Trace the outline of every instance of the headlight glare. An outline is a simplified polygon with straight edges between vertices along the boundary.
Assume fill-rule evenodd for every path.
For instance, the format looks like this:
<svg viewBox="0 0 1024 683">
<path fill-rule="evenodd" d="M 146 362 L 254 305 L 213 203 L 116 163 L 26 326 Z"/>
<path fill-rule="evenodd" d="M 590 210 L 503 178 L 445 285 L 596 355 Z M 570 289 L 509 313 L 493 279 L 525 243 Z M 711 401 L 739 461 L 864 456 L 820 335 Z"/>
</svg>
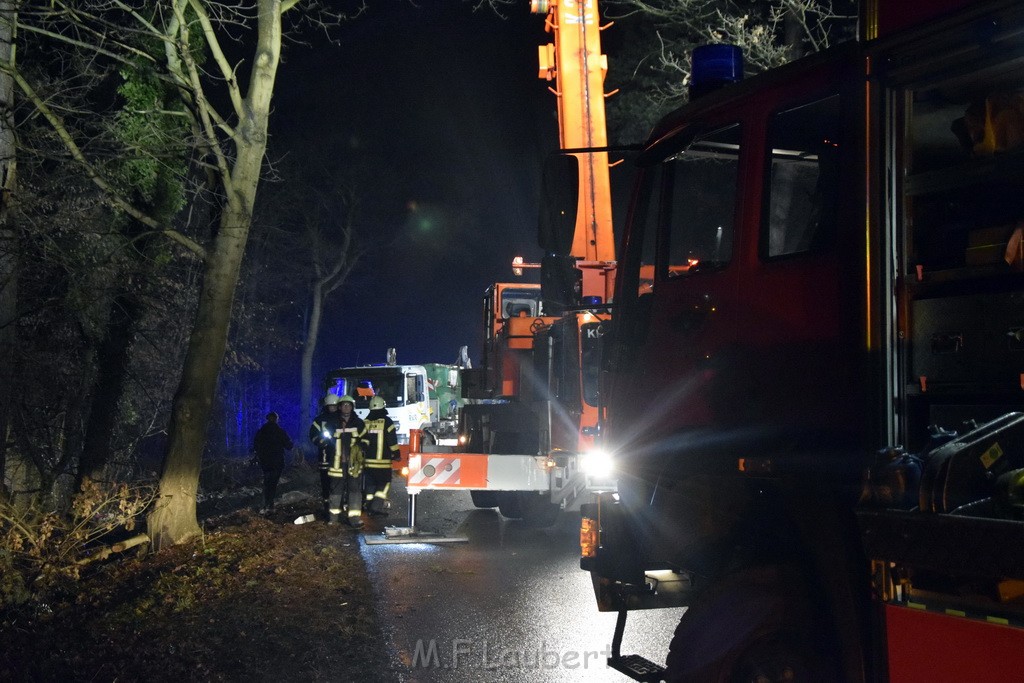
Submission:
<svg viewBox="0 0 1024 683">
<path fill-rule="evenodd" d="M 611 455 L 605 451 L 600 449 L 595 449 L 585 453 L 582 457 L 582 461 L 581 466 L 585 474 L 593 478 L 600 479 L 609 478 L 612 474 L 614 467 L 613 461 Z"/>
</svg>

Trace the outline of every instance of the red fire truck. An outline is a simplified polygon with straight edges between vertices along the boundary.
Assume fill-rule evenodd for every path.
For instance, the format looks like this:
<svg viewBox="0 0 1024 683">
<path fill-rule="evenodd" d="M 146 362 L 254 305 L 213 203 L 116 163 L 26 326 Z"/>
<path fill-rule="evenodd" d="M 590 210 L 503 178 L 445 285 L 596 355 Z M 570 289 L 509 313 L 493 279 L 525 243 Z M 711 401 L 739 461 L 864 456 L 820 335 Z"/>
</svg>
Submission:
<svg viewBox="0 0 1024 683">
<path fill-rule="evenodd" d="M 614 322 L 604 350 L 602 443 L 614 457 L 619 490 L 584 508 L 581 567 L 591 572 L 599 609 L 619 613 L 609 664 L 637 680 L 700 681 L 1024 681 L 1024 5 L 1017 0 L 877 0 L 863 3 L 860 39 L 701 96 L 659 122 L 646 144 L 618 265 Z M 664 666 L 619 652 L 629 610 L 687 606 L 674 633 L 663 633 L 668 652 Z M 653 285 L 640 286 L 644 268 L 654 270 Z"/>
</svg>

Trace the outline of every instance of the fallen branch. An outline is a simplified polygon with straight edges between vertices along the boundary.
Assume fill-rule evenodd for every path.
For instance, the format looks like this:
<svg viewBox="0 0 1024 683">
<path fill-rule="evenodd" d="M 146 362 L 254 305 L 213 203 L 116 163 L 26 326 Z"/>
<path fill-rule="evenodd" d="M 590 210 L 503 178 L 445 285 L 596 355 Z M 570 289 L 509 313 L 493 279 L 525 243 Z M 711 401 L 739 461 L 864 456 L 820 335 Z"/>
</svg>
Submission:
<svg viewBox="0 0 1024 683">
<path fill-rule="evenodd" d="M 150 537 L 146 534 L 139 534 L 128 539 L 100 549 L 88 557 L 78 560 L 76 564 L 83 566 L 93 562 L 107 559 L 112 553 L 119 553 L 142 544 L 150 542 Z"/>
</svg>

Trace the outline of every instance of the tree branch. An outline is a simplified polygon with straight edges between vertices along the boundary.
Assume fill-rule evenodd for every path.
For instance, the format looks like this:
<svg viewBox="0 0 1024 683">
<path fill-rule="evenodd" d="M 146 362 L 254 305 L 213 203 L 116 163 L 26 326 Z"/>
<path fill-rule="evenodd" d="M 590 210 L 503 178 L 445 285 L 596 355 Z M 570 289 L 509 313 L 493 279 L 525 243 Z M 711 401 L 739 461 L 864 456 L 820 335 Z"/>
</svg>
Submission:
<svg viewBox="0 0 1024 683">
<path fill-rule="evenodd" d="M 181 244 L 205 259 L 206 253 L 203 247 L 191 239 L 175 230 L 169 228 L 140 210 L 121 196 L 118 192 L 99 172 L 88 160 L 60 118 L 39 96 L 18 70 L 7 63 L 0 63 L 0 70 L 9 74 L 22 92 L 50 124 L 74 160 L 82 166 L 88 178 L 103 192 L 105 197 L 116 207 L 144 225 L 162 233 L 170 239 Z"/>
<path fill-rule="evenodd" d="M 226 195 L 232 192 L 233 182 L 227 158 L 220 147 L 214 126 L 215 110 L 206 99 L 197 65 L 191 55 L 189 31 L 183 15 L 183 4 L 190 0 L 181 0 L 182 6 L 176 3 L 174 8 L 177 16 L 179 41 L 178 54 L 183 60 L 187 70 L 190 87 L 199 116 L 199 121 L 205 141 L 204 147 L 213 158 Z"/>
<path fill-rule="evenodd" d="M 214 28 L 206 11 L 201 2 L 197 0 L 189 0 L 189 4 L 196 13 L 203 31 L 206 43 L 223 76 L 232 104 L 239 119 L 244 117 L 245 111 L 235 72 L 224 54 Z"/>
<path fill-rule="evenodd" d="M 119 54 L 103 48 L 96 44 L 88 43 L 38 27 L 23 23 L 19 23 L 18 28 L 24 31 L 44 36 L 63 43 L 88 50 L 107 57 L 124 64 L 131 64 L 132 62 Z M 116 45 L 132 53 L 149 61 L 155 61 L 151 55 L 121 43 L 114 41 Z M 94 35 L 99 35 L 93 31 Z"/>
</svg>

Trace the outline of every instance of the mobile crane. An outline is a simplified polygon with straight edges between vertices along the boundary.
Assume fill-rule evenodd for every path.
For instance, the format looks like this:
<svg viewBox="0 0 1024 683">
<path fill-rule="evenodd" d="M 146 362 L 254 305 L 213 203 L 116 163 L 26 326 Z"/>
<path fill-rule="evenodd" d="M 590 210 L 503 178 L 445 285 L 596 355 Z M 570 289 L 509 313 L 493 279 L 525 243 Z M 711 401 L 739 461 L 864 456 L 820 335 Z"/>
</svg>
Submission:
<svg viewBox="0 0 1024 683">
<path fill-rule="evenodd" d="M 614 456 L 619 491 L 583 508 L 580 566 L 591 574 L 599 610 L 618 612 L 609 665 L 639 681 L 1021 681 L 1024 658 L 1024 139 L 1024 6 L 1017 0 L 876 1 L 863 3 L 859 39 L 699 97 L 659 122 L 644 147 L 617 275 L 615 320 L 604 354 L 606 418 L 602 443 Z M 668 652 L 664 665 L 619 651 L 630 610 L 687 606 L 674 633 L 663 633 Z M 654 268 L 653 290 L 638 287 L 644 267 Z"/>
<path fill-rule="evenodd" d="M 566 191 L 548 199 L 539 232 L 545 255 L 540 265 L 515 262 L 516 268 L 540 267 L 542 284 L 498 283 L 488 288 L 484 298 L 485 337 L 482 369 L 467 384 L 473 399 L 461 413 L 460 445 L 449 459 L 437 453 L 411 454 L 408 484 L 411 494 L 428 488 L 469 489 L 478 507 L 498 507 L 503 515 L 540 525 L 552 523 L 559 510 L 578 506 L 587 491 L 613 489 L 608 473 L 590 465 L 599 458 L 591 452 L 598 422 L 596 391 L 598 337 L 610 315 L 605 307 L 614 285 L 615 258 L 603 83 L 608 63 L 600 48 L 601 27 L 596 0 L 532 0 L 531 12 L 545 15 L 545 30 L 553 35 L 553 42 L 539 46 L 539 77 L 555 83 L 561 152 L 550 161 L 553 171 L 574 178 Z M 423 467 L 433 472 L 441 465 L 462 471 L 460 477 L 423 475 Z M 487 475 L 468 476 L 471 461 L 475 472 Z"/>
</svg>

